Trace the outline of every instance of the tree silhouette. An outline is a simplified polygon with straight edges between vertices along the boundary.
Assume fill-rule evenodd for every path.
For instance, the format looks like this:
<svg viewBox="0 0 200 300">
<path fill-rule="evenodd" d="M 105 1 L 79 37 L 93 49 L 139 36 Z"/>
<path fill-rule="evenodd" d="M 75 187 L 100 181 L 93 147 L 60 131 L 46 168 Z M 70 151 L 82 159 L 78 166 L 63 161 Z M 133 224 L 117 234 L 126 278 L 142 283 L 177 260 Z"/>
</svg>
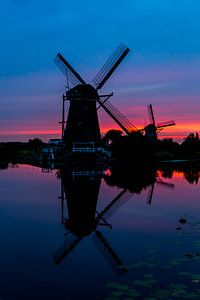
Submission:
<svg viewBox="0 0 200 300">
<path fill-rule="evenodd" d="M 123 132 L 120 130 L 118 130 L 112 129 L 108 131 L 103 138 L 103 141 L 108 144 L 113 143 L 116 141 L 122 136 Z"/>
</svg>

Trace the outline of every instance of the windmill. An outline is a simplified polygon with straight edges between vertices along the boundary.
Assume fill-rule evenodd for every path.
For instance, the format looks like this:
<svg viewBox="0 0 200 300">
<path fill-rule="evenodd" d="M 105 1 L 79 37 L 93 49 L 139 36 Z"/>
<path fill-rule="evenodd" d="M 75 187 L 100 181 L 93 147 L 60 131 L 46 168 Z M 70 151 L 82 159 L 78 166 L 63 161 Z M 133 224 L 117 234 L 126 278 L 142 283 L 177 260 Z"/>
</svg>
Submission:
<svg viewBox="0 0 200 300">
<path fill-rule="evenodd" d="M 166 127 L 175 125 L 175 121 L 170 121 L 159 123 L 156 124 L 152 105 L 148 105 L 148 109 L 150 124 L 149 124 L 142 129 L 138 130 L 140 131 L 144 131 L 146 136 L 149 137 L 154 140 L 157 140 L 157 135 L 162 129 Z"/>
<path fill-rule="evenodd" d="M 123 205 L 134 195 L 125 188 L 121 190 L 113 199 L 101 212 L 97 212 L 96 208 L 99 190 L 101 182 L 101 178 L 97 171 L 96 176 L 91 177 L 92 172 L 76 172 L 77 175 L 74 177 L 65 172 L 68 172 L 64 170 L 60 173 L 61 181 L 61 222 L 65 229 L 66 230 L 64 243 L 58 248 L 53 257 L 55 264 L 60 264 L 62 260 L 72 252 L 84 238 L 89 237 L 103 258 L 116 274 L 122 275 L 128 272 L 122 261 L 116 252 L 100 230 L 99 227 L 105 227 L 112 228 L 111 224 L 106 221 Z M 83 201 L 83 194 L 87 194 L 87 202 Z M 91 192 L 86 193 L 87 190 Z"/>
<path fill-rule="evenodd" d="M 87 83 L 60 53 L 56 55 L 55 62 L 57 65 L 67 78 L 67 91 L 65 95 L 63 95 L 62 118 L 62 137 L 68 151 L 73 152 L 96 152 L 101 140 L 100 130 L 97 111 L 101 107 L 105 110 L 108 115 L 115 121 L 126 134 L 130 134 L 131 131 L 136 130 L 136 128 L 122 113 L 111 104 L 108 100 L 113 94 L 113 93 L 106 95 L 100 95 L 99 91 L 104 85 L 129 52 L 129 49 L 122 42 L 102 67 L 93 80 L 93 86 Z M 67 121 L 65 121 L 65 101 L 69 100 L 69 107 Z"/>
</svg>

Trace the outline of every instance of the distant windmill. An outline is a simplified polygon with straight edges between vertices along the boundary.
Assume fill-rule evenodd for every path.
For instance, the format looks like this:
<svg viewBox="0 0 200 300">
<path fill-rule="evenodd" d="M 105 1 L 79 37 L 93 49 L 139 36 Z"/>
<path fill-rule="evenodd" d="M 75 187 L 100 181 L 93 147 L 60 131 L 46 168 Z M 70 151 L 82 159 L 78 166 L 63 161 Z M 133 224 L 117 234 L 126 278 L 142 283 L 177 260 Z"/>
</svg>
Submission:
<svg viewBox="0 0 200 300">
<path fill-rule="evenodd" d="M 100 70 L 93 80 L 94 86 L 86 83 L 86 82 L 73 68 L 60 53 L 56 57 L 55 62 L 67 78 L 67 87 L 68 89 L 65 95 L 63 95 L 62 124 L 62 137 L 68 150 L 74 152 L 78 152 L 81 148 L 83 152 L 95 152 L 95 150 L 100 143 L 101 139 L 100 130 L 97 111 L 99 107 L 102 107 L 106 112 L 120 127 L 127 135 L 137 128 L 118 110 L 107 100 L 114 94 L 104 95 L 99 95 L 98 92 L 104 85 L 125 57 L 129 53 L 129 48 L 122 44 L 120 44 Z M 65 121 L 65 102 L 67 99 L 70 103 L 68 113 L 67 121 Z M 99 105 L 97 108 L 97 102 Z"/>
<path fill-rule="evenodd" d="M 139 131 L 144 131 L 146 136 L 147 136 L 155 140 L 157 140 L 157 135 L 162 129 L 166 127 L 175 125 L 175 121 L 170 121 L 159 123 L 156 124 L 152 105 L 148 105 L 148 109 L 150 124 L 149 124 L 142 129 L 139 129 Z"/>
</svg>

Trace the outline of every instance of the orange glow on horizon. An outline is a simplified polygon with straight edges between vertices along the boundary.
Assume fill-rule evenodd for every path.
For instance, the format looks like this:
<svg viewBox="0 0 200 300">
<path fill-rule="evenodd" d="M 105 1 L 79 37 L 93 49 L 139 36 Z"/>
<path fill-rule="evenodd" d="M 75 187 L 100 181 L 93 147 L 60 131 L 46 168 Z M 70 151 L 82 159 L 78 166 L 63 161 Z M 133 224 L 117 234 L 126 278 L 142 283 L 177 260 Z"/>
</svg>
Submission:
<svg viewBox="0 0 200 300">
<path fill-rule="evenodd" d="M 10 130 L 6 131 L 0 131 L 0 135 L 30 135 L 28 134 L 33 135 L 49 135 L 54 134 L 52 135 L 56 134 L 60 135 L 61 134 L 61 130 L 54 130 L 51 129 L 47 130 L 28 130 L 14 131 Z"/>
<path fill-rule="evenodd" d="M 179 139 L 180 140 L 185 138 L 191 132 L 200 132 L 200 122 L 188 122 L 186 123 L 180 123 L 174 126 L 164 128 L 164 129 L 160 131 L 159 136 L 160 139 L 167 138 Z M 57 128 L 59 129 L 37 129 L 17 130 L 0 130 L 0 134 L 1 136 L 28 135 L 56 135 L 61 136 L 61 128 Z M 103 136 L 107 131 L 108 131 L 112 129 L 121 130 L 120 128 L 112 124 L 108 123 L 103 126 L 101 126 L 101 132 Z M 138 129 L 142 127 L 137 127 Z"/>
<path fill-rule="evenodd" d="M 159 136 L 160 139 L 167 138 L 180 139 L 178 140 L 186 138 L 189 133 L 194 132 L 200 132 L 200 122 L 188 122 L 186 123 L 179 123 L 173 126 L 171 126 L 164 128 L 160 131 L 158 136 Z M 105 134 L 108 130 L 112 129 L 116 129 L 118 130 L 121 128 L 114 126 L 103 126 L 101 130 L 102 130 L 102 134 Z M 143 127 L 136 127 L 139 129 Z"/>
<path fill-rule="evenodd" d="M 173 170 L 173 175 L 171 179 L 170 177 L 170 181 L 172 179 L 182 179 L 184 176 L 184 172 L 183 171 L 179 171 L 175 170 L 174 172 Z M 158 177 L 162 177 L 163 179 L 162 175 L 162 171 L 160 170 L 158 170 Z"/>
</svg>

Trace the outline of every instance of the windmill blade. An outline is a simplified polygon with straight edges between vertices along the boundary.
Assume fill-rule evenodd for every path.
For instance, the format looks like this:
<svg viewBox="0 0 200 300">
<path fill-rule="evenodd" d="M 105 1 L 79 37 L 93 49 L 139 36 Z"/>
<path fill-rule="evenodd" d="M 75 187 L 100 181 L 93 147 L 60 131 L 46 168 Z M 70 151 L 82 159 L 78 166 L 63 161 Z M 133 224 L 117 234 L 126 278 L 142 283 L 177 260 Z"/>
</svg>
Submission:
<svg viewBox="0 0 200 300">
<path fill-rule="evenodd" d="M 65 221 L 64 214 L 64 202 L 65 204 L 64 200 L 66 199 L 65 196 L 64 192 L 64 188 L 62 184 L 61 182 L 61 196 L 58 198 L 61 199 L 61 221 L 62 225 L 63 225 Z"/>
<path fill-rule="evenodd" d="M 71 232 L 69 233 L 68 233 L 66 238 L 63 244 L 58 248 L 53 257 L 55 264 L 59 264 L 69 253 L 73 251 L 73 250 L 77 245 L 83 238 L 82 236 L 76 236 Z"/>
<path fill-rule="evenodd" d="M 159 177 L 156 181 L 156 183 L 164 186 L 168 188 L 172 189 L 176 186 L 172 183 L 169 183 L 164 181 L 160 178 Z"/>
<path fill-rule="evenodd" d="M 82 78 L 74 69 L 60 53 L 58 53 L 55 59 L 55 63 L 71 83 L 74 86 L 80 84 L 86 84 L 86 83 Z"/>
<path fill-rule="evenodd" d="M 155 118 L 154 117 L 153 108 L 151 104 L 149 105 L 148 106 L 148 110 L 150 122 L 151 124 L 155 125 Z"/>
<path fill-rule="evenodd" d="M 100 70 L 93 80 L 94 85 L 95 85 L 97 90 L 102 88 L 102 87 L 109 78 L 128 53 L 130 50 L 125 45 L 121 43 L 118 47 L 109 58 L 107 61 Z"/>
<path fill-rule="evenodd" d="M 136 128 L 123 114 L 112 105 L 109 101 L 103 102 L 102 100 L 98 99 L 97 100 L 97 101 L 99 104 L 110 116 L 118 125 L 128 136 L 131 132 L 131 131 L 136 130 Z"/>
<path fill-rule="evenodd" d="M 169 183 L 164 181 L 160 178 L 156 179 L 156 184 L 159 184 L 164 186 L 170 189 L 172 189 L 176 186 L 172 183 Z M 147 199 L 147 204 L 151 204 L 154 191 L 155 185 L 155 181 L 151 186 L 148 192 Z"/>
<path fill-rule="evenodd" d="M 107 219 L 108 218 L 112 216 L 115 212 L 116 211 L 123 205 L 131 198 L 132 198 L 133 194 L 128 191 L 127 189 L 123 189 L 106 207 L 100 212 L 97 218 L 97 220 L 100 220 L 102 217 Z"/>
<path fill-rule="evenodd" d="M 162 128 L 170 126 L 176 125 L 174 120 L 169 121 L 160 123 L 158 123 L 156 127 L 158 128 Z"/>
<path fill-rule="evenodd" d="M 147 200 L 147 204 L 151 204 L 154 190 L 155 184 L 156 183 L 153 183 L 150 188 L 148 193 Z"/>
<path fill-rule="evenodd" d="M 95 77 L 94 76 L 93 82 L 94 84 L 98 82 L 96 81 L 100 81 L 101 76 L 104 76 L 106 71 L 108 70 L 110 62 L 111 63 L 112 63 L 114 58 L 119 54 L 123 47 L 123 46 L 122 42 L 112 54 L 103 66 L 99 71 Z"/>
<path fill-rule="evenodd" d="M 117 274 L 122 275 L 127 273 L 127 268 L 125 268 L 123 263 L 111 246 L 107 241 L 100 231 L 96 230 L 94 234 L 92 236 L 92 241 L 97 249 L 101 254 L 102 255 L 104 260 L 110 265 L 113 271 Z"/>
<path fill-rule="evenodd" d="M 103 102 L 104 106 L 115 115 L 118 120 L 120 120 L 129 131 L 129 132 L 132 131 L 137 130 L 136 126 L 127 119 L 112 103 L 111 105 L 111 102 L 107 100 L 106 102 Z"/>
</svg>

